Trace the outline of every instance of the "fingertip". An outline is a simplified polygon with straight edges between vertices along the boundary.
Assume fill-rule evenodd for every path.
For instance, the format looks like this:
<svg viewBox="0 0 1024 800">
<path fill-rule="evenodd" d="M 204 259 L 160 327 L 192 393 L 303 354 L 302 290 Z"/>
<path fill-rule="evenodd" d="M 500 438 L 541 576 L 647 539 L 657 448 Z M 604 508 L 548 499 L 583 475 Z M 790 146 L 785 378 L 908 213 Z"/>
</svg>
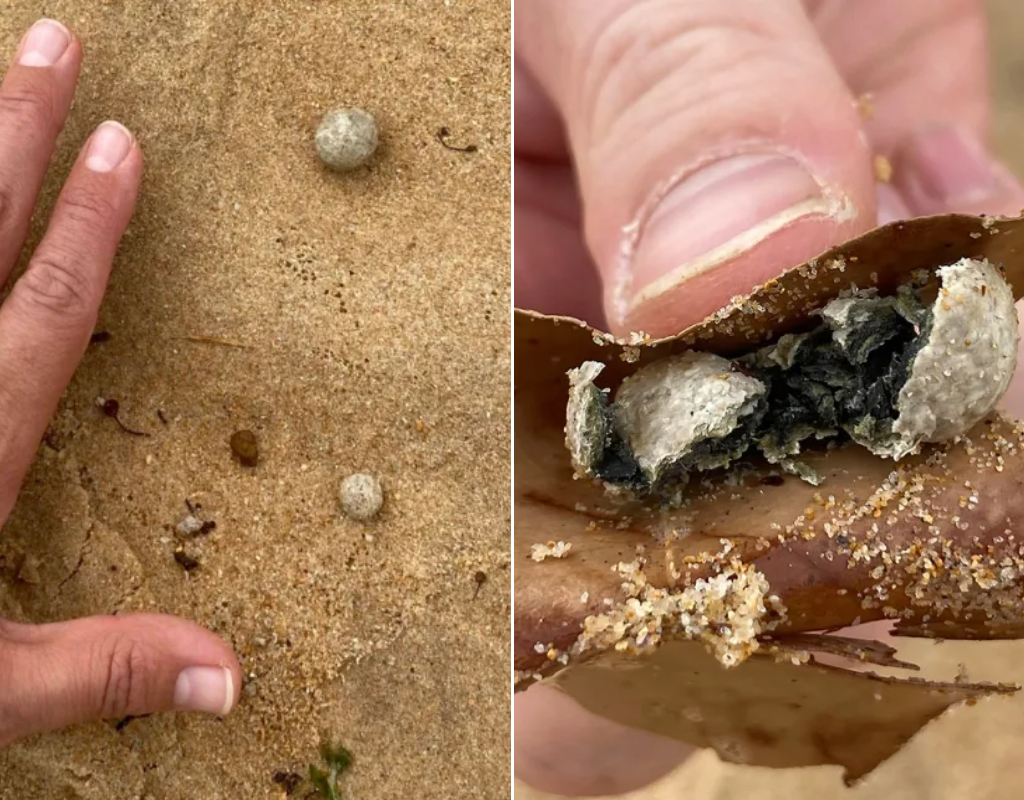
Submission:
<svg viewBox="0 0 1024 800">
<path fill-rule="evenodd" d="M 225 670 L 228 674 L 229 687 L 226 693 L 226 705 L 222 711 L 221 716 L 225 716 L 237 707 L 241 699 L 241 695 L 245 680 L 241 665 L 236 654 L 227 643 L 222 640 L 224 655 L 220 663 L 221 668 Z"/>
<path fill-rule="evenodd" d="M 63 24 L 55 20 L 45 17 L 36 21 L 24 34 L 19 44 L 15 57 L 15 63 L 20 66 L 34 68 L 48 68 L 56 66 L 68 53 L 73 40 L 71 33 Z"/>
<path fill-rule="evenodd" d="M 175 683 L 173 698 L 173 706 L 176 710 L 199 711 L 225 717 L 236 706 L 238 698 L 237 681 L 232 668 L 216 666 L 189 666 L 180 672 Z"/>
<path fill-rule="evenodd" d="M 755 288 L 871 227 L 868 220 L 873 220 L 875 209 L 855 211 L 839 217 L 823 213 L 811 213 L 770 226 L 767 231 L 755 232 L 753 240 L 747 238 L 721 250 L 697 269 L 690 265 L 667 271 L 645 289 L 633 296 L 617 316 L 609 312 L 610 319 L 614 319 L 613 332 L 622 337 L 638 331 L 657 338 L 675 335 L 728 305 L 733 298 L 747 295 Z M 616 299 L 606 296 L 606 306 L 616 306 Z"/>
<path fill-rule="evenodd" d="M 190 620 L 167 614 L 141 612 L 102 616 L 95 616 L 54 625 L 40 626 L 42 630 L 53 628 L 51 638 L 76 645 L 102 640 L 110 650 L 117 642 L 129 641 L 144 649 L 151 671 L 147 676 L 154 691 L 148 696 L 155 705 L 150 711 L 170 710 L 174 705 L 174 691 L 181 673 L 188 668 L 195 667 L 229 672 L 235 701 L 241 678 L 241 667 L 236 654 L 227 642 L 215 632 Z"/>
<path fill-rule="evenodd" d="M 111 172 L 125 162 L 134 147 L 135 140 L 131 132 L 122 123 L 112 120 L 108 120 L 99 125 L 90 138 L 85 147 L 84 162 L 86 169 L 99 173 Z"/>
<path fill-rule="evenodd" d="M 190 665 L 183 668 L 176 679 L 173 700 L 175 710 L 198 711 L 225 717 L 238 706 L 244 684 L 244 676 L 241 665 L 236 653 L 221 637 L 205 628 L 198 628 L 209 643 L 200 651 L 182 654 L 182 662 L 191 661 Z M 190 681 L 198 690 L 189 701 L 178 695 L 185 681 Z"/>
<path fill-rule="evenodd" d="M 192 621 L 165 614 L 138 613 L 117 616 L 119 627 L 111 630 L 115 639 L 128 639 L 145 649 L 151 672 L 141 677 L 147 684 L 138 696 L 145 698 L 146 708 L 140 714 L 176 710 L 195 711 L 224 716 L 238 705 L 243 676 L 240 662 L 230 645 L 218 634 Z M 88 618 L 102 621 L 108 618 Z"/>
<path fill-rule="evenodd" d="M 224 666 L 228 687 L 225 695 L 225 704 L 221 711 L 221 716 L 225 716 L 233 710 L 237 705 L 240 698 L 241 682 L 235 674 L 233 669 Z"/>
<path fill-rule="evenodd" d="M 924 129 L 907 138 L 900 146 L 894 159 L 893 180 L 914 216 L 950 213 L 1001 215 L 1018 215 L 1024 207 L 1024 190 L 1019 179 L 991 153 L 987 145 L 967 127 L 943 125 Z"/>
</svg>

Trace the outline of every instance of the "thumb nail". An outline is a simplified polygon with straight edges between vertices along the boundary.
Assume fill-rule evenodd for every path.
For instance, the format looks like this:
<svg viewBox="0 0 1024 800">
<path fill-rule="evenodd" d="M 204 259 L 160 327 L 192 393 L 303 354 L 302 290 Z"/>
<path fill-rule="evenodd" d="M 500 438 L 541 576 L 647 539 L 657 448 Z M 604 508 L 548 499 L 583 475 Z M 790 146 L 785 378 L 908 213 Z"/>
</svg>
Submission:
<svg viewBox="0 0 1024 800">
<path fill-rule="evenodd" d="M 984 144 L 970 132 L 962 128 L 942 127 L 925 131 L 913 137 L 903 151 L 900 169 L 904 170 L 904 192 L 917 213 L 926 214 L 958 211 L 972 213 L 1017 213 L 1024 198 L 1024 191 L 1010 172 L 989 154 Z"/>
<path fill-rule="evenodd" d="M 631 314 L 632 310 L 673 290 L 693 278 L 715 271 L 758 245 L 773 234 L 806 216 L 834 213 L 835 202 L 802 164 L 789 156 L 773 153 L 753 153 L 724 158 L 700 167 L 676 182 L 647 217 L 640 219 L 636 233 L 636 244 L 627 255 L 615 304 L 621 322 Z"/>
<path fill-rule="evenodd" d="M 206 712 L 223 716 L 230 712 L 234 704 L 234 679 L 230 670 L 222 667 L 186 667 L 178 676 L 174 692 L 174 706 L 177 710 Z"/>
</svg>

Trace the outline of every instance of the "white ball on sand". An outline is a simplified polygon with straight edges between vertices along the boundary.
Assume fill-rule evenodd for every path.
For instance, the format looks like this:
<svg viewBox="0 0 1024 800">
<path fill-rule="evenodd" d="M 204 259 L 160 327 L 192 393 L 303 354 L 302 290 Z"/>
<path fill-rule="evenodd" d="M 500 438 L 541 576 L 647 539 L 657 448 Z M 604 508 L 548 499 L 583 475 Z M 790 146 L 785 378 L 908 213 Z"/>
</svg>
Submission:
<svg viewBox="0 0 1024 800">
<path fill-rule="evenodd" d="M 328 166 L 335 170 L 346 171 L 352 170 L 366 163 L 374 153 L 378 145 L 378 132 L 375 119 L 368 113 L 355 107 L 330 111 L 322 118 L 316 133 L 316 148 L 319 158 Z"/>
<path fill-rule="evenodd" d="M 368 521 L 376 517 L 383 503 L 383 494 L 381 486 L 377 478 L 371 475 L 362 473 L 349 476 L 341 483 L 340 498 L 343 510 L 348 517 L 360 521 Z"/>
</svg>

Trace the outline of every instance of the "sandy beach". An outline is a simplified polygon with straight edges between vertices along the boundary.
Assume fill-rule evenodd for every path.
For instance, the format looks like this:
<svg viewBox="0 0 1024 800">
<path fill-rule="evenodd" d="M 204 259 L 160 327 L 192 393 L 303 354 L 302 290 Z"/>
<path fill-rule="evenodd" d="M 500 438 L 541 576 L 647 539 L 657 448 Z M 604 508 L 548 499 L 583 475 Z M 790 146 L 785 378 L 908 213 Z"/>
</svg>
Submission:
<svg viewBox="0 0 1024 800">
<path fill-rule="evenodd" d="M 140 610 L 176 613 L 214 629 L 238 651 L 247 680 L 240 705 L 227 719 L 177 714 L 89 725 L 20 742 L 0 753 L 0 798 L 144 798 L 148 800 L 284 797 L 274 772 L 305 771 L 324 732 L 342 741 L 355 755 L 346 798 L 502 798 L 509 787 L 510 443 L 510 13 L 507 6 L 450 0 L 373 3 L 228 0 L 0 2 L 0 49 L 11 54 L 21 33 L 41 14 L 61 19 L 82 38 L 86 55 L 77 98 L 40 206 L 31 246 L 82 141 L 103 119 L 118 118 L 136 133 L 147 161 L 142 197 L 117 261 L 98 327 L 110 337 L 90 349 L 64 399 L 0 543 L 0 615 L 26 622 Z M 370 165 L 352 174 L 331 173 L 317 161 L 312 138 L 322 113 L 339 105 L 364 107 L 379 121 L 382 143 Z M 386 493 L 381 517 L 368 525 L 346 520 L 339 511 L 338 484 L 353 471 L 378 475 Z M 175 525 L 189 501 L 217 528 L 186 546 L 200 566 L 187 574 L 175 560 Z M 227 440 L 242 427 L 257 433 L 261 462 L 252 470 L 234 462 Z M 127 436 L 95 406 L 97 397 L 118 399 L 123 420 L 149 437 Z M 443 126 L 454 146 L 476 145 L 472 153 L 446 149 L 436 136 Z"/>
</svg>

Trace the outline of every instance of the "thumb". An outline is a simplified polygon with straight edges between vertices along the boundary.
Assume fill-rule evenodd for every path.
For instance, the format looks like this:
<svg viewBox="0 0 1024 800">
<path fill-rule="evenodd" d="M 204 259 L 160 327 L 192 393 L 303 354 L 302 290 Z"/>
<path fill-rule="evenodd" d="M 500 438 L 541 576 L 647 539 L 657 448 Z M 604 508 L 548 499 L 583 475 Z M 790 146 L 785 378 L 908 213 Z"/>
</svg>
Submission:
<svg viewBox="0 0 1024 800">
<path fill-rule="evenodd" d="M 641 4 L 625 0 L 532 0 L 520 4 L 516 20 L 518 53 L 563 115 L 578 175 L 587 243 L 602 275 L 608 321 L 616 333 L 640 330 L 658 336 L 673 334 L 777 274 L 875 225 L 875 191 L 870 158 L 853 99 L 825 53 L 798 0 L 731 0 L 653 0 Z"/>
<path fill-rule="evenodd" d="M 173 710 L 201 711 L 225 715 L 235 706 L 241 684 L 241 668 L 230 648 L 215 634 L 189 622 L 165 615 L 134 614 L 121 616 L 97 616 L 74 621 L 34 626 L 0 621 L 0 747 L 28 735 L 58 729 L 74 723 Z"/>
</svg>

